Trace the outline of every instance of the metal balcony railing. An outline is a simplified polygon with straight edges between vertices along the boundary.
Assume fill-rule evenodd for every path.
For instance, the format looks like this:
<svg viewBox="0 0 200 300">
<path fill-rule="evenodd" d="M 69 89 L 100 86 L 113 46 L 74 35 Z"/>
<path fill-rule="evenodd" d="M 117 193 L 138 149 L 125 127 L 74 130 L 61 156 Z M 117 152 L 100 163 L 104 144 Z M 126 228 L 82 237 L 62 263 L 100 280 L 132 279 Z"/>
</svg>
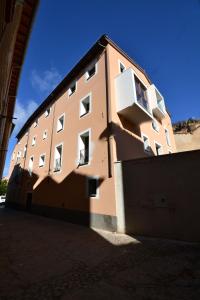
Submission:
<svg viewBox="0 0 200 300">
<path fill-rule="evenodd" d="M 79 164 L 82 165 L 87 164 L 89 160 L 89 153 L 88 149 L 81 149 L 80 152 Z"/>
</svg>

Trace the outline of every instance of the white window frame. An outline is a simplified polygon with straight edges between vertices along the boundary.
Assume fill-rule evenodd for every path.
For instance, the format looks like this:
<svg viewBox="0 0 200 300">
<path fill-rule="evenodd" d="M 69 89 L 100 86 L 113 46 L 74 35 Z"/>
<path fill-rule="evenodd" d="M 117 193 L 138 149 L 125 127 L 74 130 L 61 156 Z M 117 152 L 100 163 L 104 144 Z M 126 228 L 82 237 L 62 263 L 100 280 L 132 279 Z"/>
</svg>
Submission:
<svg viewBox="0 0 200 300">
<path fill-rule="evenodd" d="M 88 176 L 87 178 L 86 193 L 86 197 L 92 199 L 99 199 L 100 195 L 100 186 L 99 181 L 100 183 L 99 178 L 101 177 L 97 176 Z M 90 179 L 94 179 L 97 180 L 97 184 L 98 186 L 96 192 L 96 196 L 90 196 L 89 193 L 89 181 Z"/>
<path fill-rule="evenodd" d="M 163 154 L 163 146 L 159 143 L 156 141 L 154 141 L 155 148 L 156 156 L 159 156 Z M 156 145 L 160 146 L 161 152 L 161 154 L 157 154 L 156 149 Z"/>
<path fill-rule="evenodd" d="M 92 109 L 92 94 L 91 92 L 87 94 L 87 95 L 80 99 L 80 105 L 79 114 L 79 118 L 82 118 L 87 115 L 91 113 Z M 89 98 L 89 111 L 87 113 L 81 114 L 81 110 L 82 102 L 84 102 L 84 101 L 88 96 Z"/>
<path fill-rule="evenodd" d="M 32 175 L 33 169 L 34 160 L 34 156 L 31 156 L 29 159 L 28 167 L 28 171 L 30 175 Z M 32 169 L 30 169 L 30 162 L 31 158 L 33 162 L 32 165 Z"/>
<path fill-rule="evenodd" d="M 151 150 L 151 146 L 149 137 L 145 134 L 143 133 L 141 133 L 142 140 L 143 144 L 144 151 L 145 153 L 150 154 Z M 145 146 L 144 142 L 144 138 L 146 138 L 148 141 L 148 145 L 149 149 L 146 149 Z"/>
<path fill-rule="evenodd" d="M 152 128 L 156 133 L 159 133 L 160 128 L 159 128 L 158 121 L 155 119 L 153 119 L 151 125 L 152 125 Z M 153 122 L 155 122 L 156 123 L 156 128 L 153 127 Z M 156 129 L 156 128 L 158 128 Z"/>
<path fill-rule="evenodd" d="M 48 107 L 45 112 L 44 114 L 46 119 L 50 114 L 51 110 L 51 109 L 52 108 Z M 48 111 L 49 109 L 49 113 Z"/>
<path fill-rule="evenodd" d="M 126 69 L 126 65 L 125 67 L 124 62 L 123 64 L 122 61 L 118 59 L 118 61 L 119 73 L 122 74 Z M 121 66 L 123 66 L 124 67 L 124 71 L 122 73 L 121 70 Z"/>
<path fill-rule="evenodd" d="M 98 63 L 97 61 L 93 61 L 87 68 L 85 74 L 85 81 L 86 83 L 90 81 L 91 79 L 97 75 L 98 71 Z M 91 76 L 89 76 L 89 70 L 91 70 L 95 65 L 95 73 Z"/>
<path fill-rule="evenodd" d="M 34 129 L 36 127 L 37 127 L 39 123 L 38 118 L 37 118 L 33 124 Z"/>
<path fill-rule="evenodd" d="M 47 134 L 48 130 L 46 128 L 43 132 L 43 140 L 47 139 Z M 45 135 L 46 135 L 46 136 L 45 137 Z"/>
<path fill-rule="evenodd" d="M 82 167 L 87 166 L 89 166 L 91 163 L 91 145 L 92 147 L 91 138 L 91 128 L 89 128 L 83 131 L 78 134 L 78 140 L 77 155 L 77 162 L 78 166 Z M 80 164 L 80 142 L 81 136 L 85 134 L 85 133 L 89 132 L 89 148 L 88 159 L 88 163 L 84 164 Z"/>
<path fill-rule="evenodd" d="M 27 144 L 25 144 L 23 154 L 24 159 L 25 158 L 27 151 Z"/>
<path fill-rule="evenodd" d="M 75 93 L 77 89 L 77 81 L 75 81 L 69 86 L 68 91 L 68 97 L 72 96 L 74 93 L 75 95 Z M 71 89 L 73 86 L 74 86 L 75 84 L 75 89 L 73 93 Z"/>
<path fill-rule="evenodd" d="M 56 132 L 58 133 L 64 130 L 65 120 L 65 113 L 64 113 L 58 117 L 57 121 L 57 125 Z M 63 118 L 63 127 L 60 129 L 58 129 L 58 123 L 61 118 Z"/>
<path fill-rule="evenodd" d="M 62 142 L 60 143 L 56 145 L 55 144 L 54 153 L 53 167 L 53 171 L 55 175 L 56 174 L 58 173 L 58 174 L 62 172 L 63 158 L 64 143 Z M 56 171 L 55 168 L 55 160 L 56 160 L 55 156 L 56 152 L 56 148 L 60 146 L 62 146 L 62 150 L 61 161 L 61 167 L 59 171 Z"/>
<path fill-rule="evenodd" d="M 39 163 L 38 164 L 39 168 L 46 166 L 45 165 L 46 157 L 46 153 L 44 153 L 40 155 L 39 158 Z M 40 162 L 40 160 L 43 155 L 44 157 L 44 164 L 41 165 Z"/>
<path fill-rule="evenodd" d="M 32 140 L 32 144 L 30 145 L 35 146 L 36 144 L 36 136 L 33 136 Z M 34 139 L 35 141 L 33 144 Z"/>
<path fill-rule="evenodd" d="M 166 141 L 168 146 L 171 146 L 170 136 L 169 131 L 169 129 L 165 127 L 165 129 L 164 127 Z"/>
</svg>

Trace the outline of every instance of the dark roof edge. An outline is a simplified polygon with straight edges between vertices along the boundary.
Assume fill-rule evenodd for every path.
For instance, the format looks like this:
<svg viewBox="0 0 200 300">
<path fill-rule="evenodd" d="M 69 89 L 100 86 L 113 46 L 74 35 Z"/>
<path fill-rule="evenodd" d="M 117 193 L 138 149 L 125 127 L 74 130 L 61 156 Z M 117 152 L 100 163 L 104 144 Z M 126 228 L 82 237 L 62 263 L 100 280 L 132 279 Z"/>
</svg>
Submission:
<svg viewBox="0 0 200 300">
<path fill-rule="evenodd" d="M 104 48 L 105 47 L 109 44 L 112 46 L 128 60 L 140 70 L 145 76 L 151 85 L 151 81 L 145 71 L 132 59 L 116 44 L 106 35 L 104 33 L 96 42 L 71 70 L 57 86 L 32 114 L 25 123 L 24 125 L 16 136 L 17 139 L 21 139 L 19 138 L 24 134 L 28 127 L 34 120 L 42 110 L 50 104 L 66 85 L 70 83 L 78 74 L 94 57 L 96 55 L 102 52 L 103 52 Z"/>
</svg>

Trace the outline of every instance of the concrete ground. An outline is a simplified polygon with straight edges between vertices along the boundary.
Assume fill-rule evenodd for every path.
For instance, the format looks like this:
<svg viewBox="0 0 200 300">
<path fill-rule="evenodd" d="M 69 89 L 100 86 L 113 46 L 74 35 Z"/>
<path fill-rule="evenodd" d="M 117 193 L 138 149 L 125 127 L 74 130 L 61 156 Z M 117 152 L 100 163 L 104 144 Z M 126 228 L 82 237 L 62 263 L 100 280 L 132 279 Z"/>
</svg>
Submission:
<svg viewBox="0 0 200 300">
<path fill-rule="evenodd" d="M 96 231 L 83 227 L 22 212 L 0 208 L 0 300 L 25 299 L 59 299 L 63 300 L 88 299 L 106 300 L 115 299 L 142 299 L 146 300 L 169 299 L 183 300 L 200 299 L 200 244 L 191 244 L 182 242 L 126 236 L 102 231 Z"/>
</svg>

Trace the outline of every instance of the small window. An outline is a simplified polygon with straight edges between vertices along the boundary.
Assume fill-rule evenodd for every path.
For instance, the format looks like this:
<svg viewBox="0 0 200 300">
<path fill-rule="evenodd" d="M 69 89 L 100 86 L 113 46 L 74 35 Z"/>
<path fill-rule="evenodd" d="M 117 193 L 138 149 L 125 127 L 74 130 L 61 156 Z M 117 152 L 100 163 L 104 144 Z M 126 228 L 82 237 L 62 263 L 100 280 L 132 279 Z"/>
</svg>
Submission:
<svg viewBox="0 0 200 300">
<path fill-rule="evenodd" d="M 46 129 L 43 133 L 43 139 L 46 139 L 47 137 L 47 131 Z"/>
<path fill-rule="evenodd" d="M 45 163 L 45 155 L 43 154 L 44 155 L 40 155 L 39 162 L 39 167 L 43 167 Z"/>
<path fill-rule="evenodd" d="M 88 196 L 91 197 L 96 197 L 98 196 L 99 180 L 96 178 L 89 178 L 88 181 Z"/>
<path fill-rule="evenodd" d="M 36 127 L 38 126 L 38 119 L 35 120 L 37 121 L 35 121 L 33 126 Z"/>
<path fill-rule="evenodd" d="M 36 143 L 36 137 L 33 137 L 32 141 L 32 145 L 33 147 Z"/>
<path fill-rule="evenodd" d="M 89 163 L 89 131 L 88 131 L 84 133 L 79 136 L 79 165 L 85 165 Z"/>
<path fill-rule="evenodd" d="M 155 142 L 156 155 L 161 155 L 162 153 L 162 146 L 160 144 L 156 143 Z"/>
<path fill-rule="evenodd" d="M 58 132 L 64 129 L 64 115 L 63 115 L 60 117 L 59 118 L 57 122 L 57 132 Z"/>
<path fill-rule="evenodd" d="M 21 151 L 18 151 L 16 159 L 17 164 L 20 160 L 21 156 Z"/>
<path fill-rule="evenodd" d="M 89 113 L 90 112 L 91 102 L 91 96 L 89 95 L 85 97 L 80 103 L 80 117 L 81 117 Z"/>
<path fill-rule="evenodd" d="M 50 108 L 48 108 L 45 112 L 45 117 L 48 117 L 50 113 Z"/>
<path fill-rule="evenodd" d="M 171 145 L 170 141 L 169 130 L 165 128 L 165 134 L 168 147 L 169 146 Z"/>
<path fill-rule="evenodd" d="M 76 83 L 77 82 L 73 83 L 70 87 L 68 91 L 68 95 L 71 96 L 74 92 L 75 94 L 76 88 Z"/>
<path fill-rule="evenodd" d="M 151 149 L 150 146 L 149 140 L 147 136 L 143 135 L 142 136 L 144 147 L 144 151 L 146 152 L 150 152 Z"/>
<path fill-rule="evenodd" d="M 26 157 L 27 149 L 27 143 L 24 147 L 24 152 L 23 157 L 25 158 Z"/>
<path fill-rule="evenodd" d="M 28 168 L 29 174 L 31 175 L 32 174 L 33 166 L 33 159 L 34 161 L 33 157 L 30 157 Z"/>
<path fill-rule="evenodd" d="M 57 172 L 61 170 L 62 160 L 62 148 L 63 146 L 61 145 L 59 145 L 55 147 L 55 151 L 54 162 L 54 172 Z"/>
<path fill-rule="evenodd" d="M 155 120 L 153 120 L 152 123 L 152 127 L 155 131 L 159 132 L 159 126 L 157 121 Z"/>
<path fill-rule="evenodd" d="M 95 64 L 91 66 L 90 66 L 87 71 L 86 74 L 86 80 L 88 80 L 96 74 L 96 64 Z"/>
<path fill-rule="evenodd" d="M 120 62 L 119 61 L 119 65 L 120 73 L 123 73 L 125 70 L 126 69 L 124 65 Z"/>
</svg>

